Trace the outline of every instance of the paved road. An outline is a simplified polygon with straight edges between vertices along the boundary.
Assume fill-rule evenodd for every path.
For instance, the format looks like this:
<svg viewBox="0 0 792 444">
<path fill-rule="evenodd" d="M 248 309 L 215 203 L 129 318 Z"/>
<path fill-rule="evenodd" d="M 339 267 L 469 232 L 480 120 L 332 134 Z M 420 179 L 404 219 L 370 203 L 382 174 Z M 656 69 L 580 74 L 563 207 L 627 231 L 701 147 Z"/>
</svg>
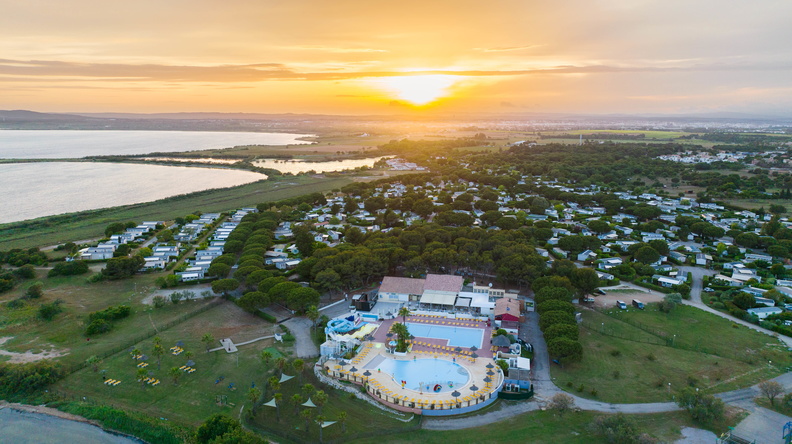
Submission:
<svg viewBox="0 0 792 444">
<path fill-rule="evenodd" d="M 291 332 L 295 339 L 294 349 L 297 357 L 302 358 L 309 358 L 319 356 L 319 350 L 311 338 L 310 333 L 311 326 L 312 324 L 310 320 L 304 317 L 296 317 L 288 320 L 283 323 Z"/>
<path fill-rule="evenodd" d="M 739 423 L 734 430 L 734 434 L 740 437 L 753 440 L 757 443 L 766 444 L 782 444 L 784 441 L 782 437 L 783 426 L 792 419 L 786 416 L 768 409 L 758 406 L 751 400 L 737 402 L 733 404 L 750 412 L 749 416 Z"/>
</svg>

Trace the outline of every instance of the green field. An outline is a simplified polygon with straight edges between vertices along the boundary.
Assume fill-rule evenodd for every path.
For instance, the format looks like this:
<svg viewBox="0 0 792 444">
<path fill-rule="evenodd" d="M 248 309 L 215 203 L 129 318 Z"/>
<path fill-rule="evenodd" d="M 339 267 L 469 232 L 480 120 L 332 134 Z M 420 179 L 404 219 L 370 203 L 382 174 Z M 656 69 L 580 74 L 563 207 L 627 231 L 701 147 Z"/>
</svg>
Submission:
<svg viewBox="0 0 792 444">
<path fill-rule="evenodd" d="M 167 353 L 161 357 L 159 370 L 156 357 L 152 354 L 153 342 L 151 338 L 133 345 L 147 356 L 149 376 L 161 380 L 157 386 L 137 382 L 137 362 L 126 349 L 105 359 L 95 373 L 91 367 L 87 367 L 69 376 L 55 385 L 53 389 L 67 396 L 85 397 L 100 403 L 157 417 L 163 417 L 181 424 L 196 426 L 213 413 L 224 413 L 237 418 L 239 410 L 247 401 L 247 392 L 253 383 L 262 388 L 272 364 L 267 368 L 261 362 L 258 355 L 262 349 L 269 349 L 275 358 L 289 355 L 285 346 L 274 347 L 271 338 L 240 347 L 237 353 L 231 354 L 221 351 L 207 353 L 200 340 L 203 333 L 212 333 L 217 338 L 231 337 L 237 342 L 257 336 L 271 335 L 272 325 L 246 313 L 231 303 L 226 302 L 158 334 Z M 169 369 L 187 364 L 185 353 L 174 357 L 169 350 L 178 341 L 184 341 L 183 350 L 193 352 L 195 373 L 182 373 L 177 385 L 169 375 Z M 117 386 L 108 386 L 103 383 L 103 376 L 123 382 Z M 217 405 L 218 396 L 226 396 L 224 405 Z M 110 333 L 117 336 L 123 333 Z M 228 388 L 233 382 L 234 388 Z"/>
<path fill-rule="evenodd" d="M 0 250 L 53 245 L 66 242 L 97 238 L 102 236 L 105 228 L 109 223 L 117 221 L 169 220 L 195 212 L 215 212 L 231 210 L 264 202 L 284 199 L 317 192 L 324 192 L 344 186 L 354 180 L 349 176 L 312 177 L 304 175 L 300 176 L 288 176 L 225 189 L 211 190 L 134 205 L 55 216 L 8 224 L 0 225 Z"/>
<path fill-rule="evenodd" d="M 451 431 L 435 431 L 423 430 L 377 438 L 371 438 L 351 441 L 360 444 L 374 444 L 383 442 L 396 443 L 436 444 L 457 443 L 509 443 L 513 442 L 581 444 L 586 443 L 607 443 L 604 437 L 592 434 L 588 427 L 595 418 L 604 414 L 589 411 L 573 412 L 561 416 L 551 411 L 537 411 L 523 414 L 501 421 L 484 426 Z M 702 428 L 701 424 L 693 424 L 685 412 L 673 412 L 660 414 L 642 415 L 631 415 L 639 430 L 665 442 L 673 442 L 682 437 L 680 430 L 686 426 Z M 724 431 L 726 424 L 709 427 L 718 432 Z"/>
<path fill-rule="evenodd" d="M 583 312 L 584 321 L 580 339 L 584 348 L 583 360 L 562 368 L 554 364 L 550 372 L 558 386 L 577 395 L 609 402 L 631 403 L 665 401 L 670 398 L 669 393 L 691 384 L 707 392 L 718 393 L 748 386 L 783 373 L 785 368 L 792 364 L 792 359 L 777 339 L 742 327 L 734 328 L 732 322 L 692 307 L 679 306 L 669 315 L 659 312 L 653 303 L 645 310 L 614 311 L 603 313 L 587 310 Z"/>
</svg>

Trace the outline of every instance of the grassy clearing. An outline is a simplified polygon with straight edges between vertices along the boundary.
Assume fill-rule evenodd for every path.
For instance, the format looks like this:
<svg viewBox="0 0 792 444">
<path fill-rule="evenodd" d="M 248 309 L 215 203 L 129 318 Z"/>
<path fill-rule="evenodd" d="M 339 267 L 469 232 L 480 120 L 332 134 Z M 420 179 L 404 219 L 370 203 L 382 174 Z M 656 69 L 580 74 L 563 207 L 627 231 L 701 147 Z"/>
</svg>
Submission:
<svg viewBox="0 0 792 444">
<path fill-rule="evenodd" d="M 673 391 L 690 384 L 714 393 L 745 387 L 778 375 L 792 362 L 789 355 L 779 344 L 778 340 L 743 327 L 733 328 L 732 322 L 691 307 L 679 307 L 668 316 L 658 311 L 651 303 L 647 310 L 612 311 L 606 314 L 587 310 L 583 313 L 585 328 L 581 328 L 581 339 L 585 352 L 581 362 L 562 368 L 555 365 L 550 369 L 557 385 L 580 396 L 611 402 L 631 403 L 665 401 L 669 399 L 669 382 Z M 670 338 L 677 347 L 665 347 L 665 338 Z"/>
<path fill-rule="evenodd" d="M 147 357 L 149 375 L 162 381 L 157 386 L 143 385 L 137 381 L 137 363 L 126 350 L 104 359 L 96 373 L 89 367 L 74 373 L 54 386 L 55 390 L 69 396 L 84 397 L 100 403 L 156 417 L 163 417 L 181 424 L 195 426 L 212 414 L 221 412 L 237 418 L 240 407 L 247 402 L 247 391 L 253 383 L 262 388 L 269 369 L 260 362 L 259 354 L 262 349 L 269 349 L 275 358 L 289 354 L 283 346 L 274 347 L 271 338 L 243 346 L 233 355 L 222 351 L 206 353 L 204 344 L 199 341 L 204 333 L 212 333 L 217 339 L 230 337 L 237 342 L 272 334 L 272 325 L 243 311 L 231 303 L 224 303 L 158 334 L 166 351 L 158 368 L 156 356 L 152 354 L 153 339 L 148 339 L 134 345 Z M 177 385 L 170 376 L 169 369 L 187 364 L 185 353 L 175 356 L 168 349 L 178 341 L 184 341 L 184 350 L 192 352 L 197 371 L 193 373 L 181 373 Z M 122 381 L 120 385 L 112 387 L 103 384 L 103 376 Z M 220 407 L 215 400 L 221 395 L 227 396 L 227 404 Z M 228 388 L 232 382 L 235 389 Z M 179 304 L 185 307 L 191 304 Z"/>
<path fill-rule="evenodd" d="M 317 177 L 302 176 L 288 176 L 270 180 L 262 181 L 231 188 L 205 191 L 146 203 L 37 219 L 29 221 L 0 225 L 0 250 L 52 245 L 72 241 L 102 237 L 106 225 L 114 221 L 170 220 L 196 211 L 207 212 L 226 211 L 263 202 L 279 200 L 316 192 L 322 192 L 341 187 L 351 182 L 352 178 L 345 176 Z"/>
<path fill-rule="evenodd" d="M 593 420 L 602 414 L 585 411 L 569 413 L 561 417 L 550 411 L 538 411 L 520 415 L 503 421 L 480 427 L 450 431 L 435 431 L 421 430 L 404 434 L 387 436 L 387 442 L 400 443 L 443 444 L 451 442 L 467 443 L 520 442 L 543 443 L 601 443 L 608 442 L 603 438 L 593 434 L 587 429 Z M 692 423 L 687 414 L 680 412 L 644 415 L 631 415 L 639 429 L 665 442 L 672 442 L 682 437 L 680 431 L 685 426 L 702 427 Z M 382 442 L 382 439 L 371 438 L 352 442 L 371 444 Z"/>
<path fill-rule="evenodd" d="M 319 390 L 324 390 L 328 396 L 328 402 L 320 409 L 303 407 L 293 402 L 292 397 L 297 394 L 301 396 L 301 403 L 305 402 L 307 398 L 301 388 L 301 384 L 296 377 L 282 384 L 280 391 L 284 397 L 280 409 L 280 421 L 276 408 L 264 406 L 259 407 L 254 418 L 249 423 L 252 429 L 264 434 L 271 434 L 273 429 L 280 432 L 273 438 L 280 442 L 282 440 L 276 436 L 284 437 L 296 442 L 319 442 L 319 434 L 318 425 L 311 420 L 306 431 L 306 420 L 298 413 L 309 409 L 313 418 L 321 414 L 328 421 L 334 421 L 342 411 L 347 413 L 346 434 L 340 422 L 327 427 L 323 431 L 323 440 L 349 440 L 357 436 L 382 435 L 381 439 L 389 432 L 407 431 L 417 426 L 420 419 L 410 414 L 386 412 L 354 397 L 351 393 L 320 385 L 308 366 L 302 384 L 310 383 Z M 273 397 L 272 390 L 268 390 L 265 399 L 269 402 Z M 390 441 L 389 435 L 385 440 Z"/>
<path fill-rule="evenodd" d="M 574 130 L 565 133 L 572 134 L 596 134 L 600 133 L 611 134 L 627 134 L 632 135 L 643 134 L 646 140 L 655 139 L 671 139 L 689 135 L 690 133 L 686 132 L 668 131 L 635 130 Z"/>
<path fill-rule="evenodd" d="M 763 207 L 767 211 L 771 205 L 776 204 L 785 206 L 788 211 L 781 214 L 789 214 L 792 209 L 792 200 L 788 199 L 736 199 L 721 199 L 726 204 L 748 210 L 756 210 Z"/>
</svg>

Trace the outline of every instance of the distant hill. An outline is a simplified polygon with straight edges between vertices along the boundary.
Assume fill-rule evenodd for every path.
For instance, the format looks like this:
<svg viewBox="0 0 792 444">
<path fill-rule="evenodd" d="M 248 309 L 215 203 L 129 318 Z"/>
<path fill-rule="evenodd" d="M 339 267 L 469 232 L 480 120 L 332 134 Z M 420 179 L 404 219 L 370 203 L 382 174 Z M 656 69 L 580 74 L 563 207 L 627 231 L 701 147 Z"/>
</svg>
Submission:
<svg viewBox="0 0 792 444">
<path fill-rule="evenodd" d="M 11 122 L 24 122 L 37 121 L 60 122 L 70 122 L 90 120 L 95 120 L 87 117 L 69 114 L 61 114 L 43 113 L 25 110 L 0 110 L 0 121 Z"/>
</svg>

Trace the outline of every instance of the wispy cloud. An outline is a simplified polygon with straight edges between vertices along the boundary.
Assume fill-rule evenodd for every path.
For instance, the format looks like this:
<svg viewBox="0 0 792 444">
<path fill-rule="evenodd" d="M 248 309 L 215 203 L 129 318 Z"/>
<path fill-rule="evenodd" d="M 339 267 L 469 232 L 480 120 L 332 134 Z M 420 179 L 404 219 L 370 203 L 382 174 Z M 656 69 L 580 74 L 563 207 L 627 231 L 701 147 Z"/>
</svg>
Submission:
<svg viewBox="0 0 792 444">
<path fill-rule="evenodd" d="M 473 48 L 474 50 L 484 52 L 509 52 L 522 51 L 537 48 L 545 45 L 527 45 L 525 46 L 515 46 L 503 47 L 481 48 Z"/>
<path fill-rule="evenodd" d="M 46 60 L 18 60 L 0 59 L 0 81 L 34 81 L 38 79 L 80 81 L 175 82 L 194 82 L 237 83 L 288 80 L 343 80 L 367 78 L 430 75 L 448 75 L 470 77 L 549 75 L 659 72 L 725 71 L 748 70 L 769 70 L 788 69 L 788 66 L 764 65 L 734 65 L 702 64 L 687 66 L 660 66 L 562 65 L 530 69 L 506 70 L 426 70 L 405 72 L 401 71 L 356 71 L 337 69 L 322 71 L 301 71 L 283 64 L 275 63 L 264 63 L 233 65 L 188 65 L 81 63 Z"/>
</svg>

